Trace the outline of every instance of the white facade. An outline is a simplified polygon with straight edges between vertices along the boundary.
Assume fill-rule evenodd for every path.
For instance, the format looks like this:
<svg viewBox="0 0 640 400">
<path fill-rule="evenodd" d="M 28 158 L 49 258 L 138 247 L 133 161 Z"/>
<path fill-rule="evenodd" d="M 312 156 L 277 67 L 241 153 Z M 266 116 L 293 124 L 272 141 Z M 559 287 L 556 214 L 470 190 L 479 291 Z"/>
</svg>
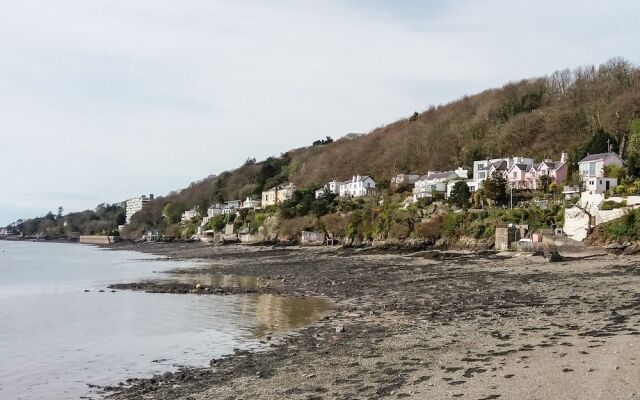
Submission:
<svg viewBox="0 0 640 400">
<path fill-rule="evenodd" d="M 223 204 L 214 204 L 207 209 L 207 217 L 211 218 L 217 215 L 223 214 L 222 213 Z"/>
<path fill-rule="evenodd" d="M 315 191 L 315 195 L 316 199 L 320 198 L 320 197 L 324 196 L 325 192 L 327 192 L 338 195 L 339 193 L 339 187 L 342 182 L 339 182 L 334 179 L 326 184 L 325 185 L 325 186 Z"/>
<path fill-rule="evenodd" d="M 241 201 L 239 200 L 232 200 L 224 203 L 222 210 L 222 213 L 226 215 L 233 214 L 241 207 Z"/>
<path fill-rule="evenodd" d="M 353 176 L 351 180 L 340 183 L 339 188 L 339 196 L 342 197 L 348 196 L 353 197 L 361 197 L 371 195 L 375 193 L 376 182 L 369 176 L 364 176 L 356 175 L 358 176 Z"/>
<path fill-rule="evenodd" d="M 417 180 L 414 186 L 413 193 L 413 198 L 415 202 L 422 198 L 431 197 L 436 193 L 442 193 L 446 198 L 451 190 L 449 184 L 458 180 L 465 180 L 468 175 L 468 170 L 461 168 L 452 171 L 438 172 L 429 171 L 428 174 Z"/>
<path fill-rule="evenodd" d="M 261 204 L 261 200 L 255 200 L 249 197 L 247 197 L 243 203 L 242 201 L 242 204 L 240 208 L 247 209 L 251 209 L 260 208 Z"/>
<path fill-rule="evenodd" d="M 585 192 L 589 194 L 601 194 L 607 191 L 612 188 L 617 186 L 617 178 L 591 177 L 584 177 L 585 188 Z"/>
<path fill-rule="evenodd" d="M 126 200 L 126 223 L 130 223 L 132 216 L 143 208 L 145 204 L 146 204 L 155 198 L 153 194 L 149 194 L 149 196 L 143 195 L 139 197 L 133 198 Z"/>
<path fill-rule="evenodd" d="M 399 174 L 391 178 L 391 183 L 390 181 L 391 187 L 392 187 L 396 188 L 404 184 L 415 184 L 415 183 L 420 177 L 419 175 L 415 174 Z"/>
<path fill-rule="evenodd" d="M 194 218 L 198 217 L 198 213 L 195 207 L 194 209 L 188 210 L 183 212 L 181 219 L 182 222 L 188 222 L 192 220 Z"/>
<path fill-rule="evenodd" d="M 594 177 L 599 178 L 604 176 L 604 167 L 611 165 L 624 166 L 623 161 L 616 153 L 608 152 L 609 153 L 604 153 L 589 155 L 578 162 L 580 174 L 584 177 Z"/>
</svg>

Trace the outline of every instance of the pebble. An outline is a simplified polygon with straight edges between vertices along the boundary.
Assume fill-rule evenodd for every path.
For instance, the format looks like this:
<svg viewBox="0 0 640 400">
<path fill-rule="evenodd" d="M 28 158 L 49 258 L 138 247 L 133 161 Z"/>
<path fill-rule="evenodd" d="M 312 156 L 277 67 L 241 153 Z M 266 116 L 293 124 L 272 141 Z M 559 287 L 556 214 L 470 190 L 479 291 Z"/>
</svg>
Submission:
<svg viewBox="0 0 640 400">
<path fill-rule="evenodd" d="M 343 325 L 338 325 L 337 327 L 336 325 L 335 332 L 338 333 L 342 333 L 345 329 Z"/>
<path fill-rule="evenodd" d="M 86 289 L 85 288 L 84 292 L 90 292 L 90 290 Z"/>
</svg>

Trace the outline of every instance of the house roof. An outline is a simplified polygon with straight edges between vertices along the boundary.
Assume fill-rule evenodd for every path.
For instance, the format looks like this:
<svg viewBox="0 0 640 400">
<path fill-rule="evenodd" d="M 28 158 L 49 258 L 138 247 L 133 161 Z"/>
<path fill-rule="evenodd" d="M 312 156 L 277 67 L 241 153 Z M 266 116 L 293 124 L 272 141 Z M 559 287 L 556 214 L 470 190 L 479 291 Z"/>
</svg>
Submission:
<svg viewBox="0 0 640 400">
<path fill-rule="evenodd" d="M 502 160 L 487 164 L 486 166 L 480 169 L 481 170 L 489 170 L 493 167 L 498 170 L 506 170 L 507 168 L 507 163 L 505 160 Z"/>
<path fill-rule="evenodd" d="M 452 175 L 456 175 L 457 176 L 454 171 L 445 171 L 441 172 L 435 172 L 427 176 L 427 179 L 440 179 L 447 178 Z"/>
<path fill-rule="evenodd" d="M 601 160 L 611 155 L 615 156 L 621 160 L 621 159 L 616 153 L 612 152 L 609 152 L 605 153 L 600 153 L 589 155 L 586 156 L 586 157 L 579 161 L 579 163 L 586 162 L 596 161 Z"/>
</svg>

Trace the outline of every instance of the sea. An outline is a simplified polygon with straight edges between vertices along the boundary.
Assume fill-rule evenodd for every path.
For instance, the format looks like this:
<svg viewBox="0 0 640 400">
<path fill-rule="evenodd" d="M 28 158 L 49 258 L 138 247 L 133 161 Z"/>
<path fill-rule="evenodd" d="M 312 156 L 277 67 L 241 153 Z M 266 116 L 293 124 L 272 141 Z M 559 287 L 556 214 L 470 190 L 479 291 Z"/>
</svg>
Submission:
<svg viewBox="0 0 640 400">
<path fill-rule="evenodd" d="M 234 348 L 244 349 L 259 348 L 261 336 L 277 334 L 301 327 L 322 317 L 331 306 L 323 299 L 283 297 L 268 295 L 235 295 L 159 294 L 107 289 L 108 284 L 155 279 L 167 279 L 169 271 L 203 265 L 197 262 L 173 261 L 142 253 L 127 251 L 115 251 L 87 245 L 67 243 L 0 241 L 0 399 L 60 399 L 95 398 L 101 396 L 100 386 L 117 385 L 129 378 L 151 377 L 155 374 L 176 370 L 181 366 L 207 366 L 210 360 L 233 352 Z M 224 277 L 199 274 L 190 278 L 195 282 L 201 279 L 209 285 L 212 281 L 243 285 L 259 284 L 255 277 Z"/>
</svg>

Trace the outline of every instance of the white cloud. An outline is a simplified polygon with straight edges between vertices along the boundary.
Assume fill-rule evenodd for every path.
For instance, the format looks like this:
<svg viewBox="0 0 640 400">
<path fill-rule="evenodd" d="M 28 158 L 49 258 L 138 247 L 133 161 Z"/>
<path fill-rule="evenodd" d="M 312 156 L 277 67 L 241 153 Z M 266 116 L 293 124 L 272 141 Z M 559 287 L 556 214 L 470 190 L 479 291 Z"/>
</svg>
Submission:
<svg viewBox="0 0 640 400">
<path fill-rule="evenodd" d="M 62 204 L 68 210 L 92 207 L 99 201 L 115 201 L 146 192 L 165 193 L 209 174 L 234 167 L 250 156 L 261 158 L 307 144 L 320 137 L 365 131 L 427 107 L 512 80 L 588 63 L 598 63 L 618 54 L 637 62 L 639 6 L 634 2 L 483 2 L 398 2 L 184 1 L 64 0 L 52 2 L 29 0 L 7 0 L 0 3 L 0 133 L 0 160 L 17 167 L 0 172 L 0 225 L 10 221 L 24 205 L 45 212 Z"/>
</svg>

